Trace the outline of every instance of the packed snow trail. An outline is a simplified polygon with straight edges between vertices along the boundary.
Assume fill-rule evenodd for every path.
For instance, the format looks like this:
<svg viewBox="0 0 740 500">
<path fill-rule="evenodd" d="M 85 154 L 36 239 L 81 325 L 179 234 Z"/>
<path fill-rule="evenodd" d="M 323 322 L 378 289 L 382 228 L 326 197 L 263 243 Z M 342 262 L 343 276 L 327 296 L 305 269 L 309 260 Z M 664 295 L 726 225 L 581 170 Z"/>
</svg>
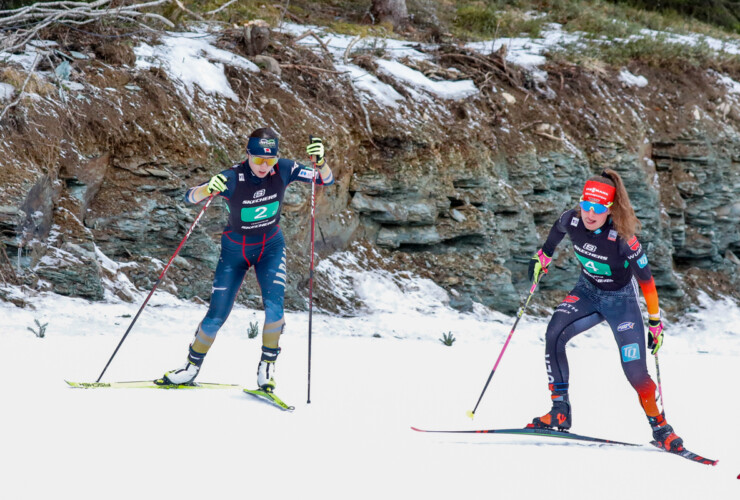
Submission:
<svg viewBox="0 0 740 500">
<path fill-rule="evenodd" d="M 314 332 L 311 405 L 306 402 L 307 314 L 288 314 L 288 333 L 280 340 L 283 351 L 276 375 L 280 397 L 296 406 L 295 412 L 282 412 L 237 390 L 85 390 L 69 388 L 64 380 L 93 381 L 120 338 L 137 304 L 93 304 L 77 299 L 47 297 L 36 301 L 36 311 L 0 304 L 6 326 L 0 334 L 0 346 L 7 355 L 0 367 L 4 388 L 4 495 L 12 499 L 65 498 L 90 499 L 171 498 L 182 495 L 224 499 L 263 495 L 278 499 L 317 494 L 329 499 L 489 497 L 532 498 L 551 494 L 554 478 L 572 499 L 623 498 L 626 493 L 653 499 L 701 498 L 734 499 L 740 493 L 738 437 L 723 422 L 740 411 L 740 403 L 731 384 L 740 379 L 736 338 L 732 332 L 715 334 L 709 353 L 697 353 L 695 333 L 685 329 L 668 338 L 660 355 L 667 416 L 688 447 L 721 461 L 716 467 L 700 466 L 659 451 L 494 435 L 431 435 L 414 432 L 409 428 L 509 428 L 523 426 L 549 406 L 542 343 L 545 323 L 524 316 L 472 423 L 464 414 L 475 401 L 510 328 L 512 318 L 480 318 L 439 310 L 434 329 L 414 314 L 374 314 L 349 320 L 314 314 Z M 650 428 L 621 369 L 610 331 L 598 327 L 574 340 L 570 353 L 574 432 L 647 445 L 651 438 Z M 159 298 L 130 335 L 102 381 L 153 379 L 180 363 L 204 306 Z M 246 326 L 259 313 L 236 307 L 208 357 L 197 380 L 254 386 L 260 350 L 259 339 L 247 339 Z M 25 328 L 41 315 L 51 318 L 45 339 L 37 338 Z M 443 331 L 453 331 L 458 339 L 450 348 L 437 341 Z M 395 317 L 396 338 L 389 334 L 388 317 Z"/>
</svg>

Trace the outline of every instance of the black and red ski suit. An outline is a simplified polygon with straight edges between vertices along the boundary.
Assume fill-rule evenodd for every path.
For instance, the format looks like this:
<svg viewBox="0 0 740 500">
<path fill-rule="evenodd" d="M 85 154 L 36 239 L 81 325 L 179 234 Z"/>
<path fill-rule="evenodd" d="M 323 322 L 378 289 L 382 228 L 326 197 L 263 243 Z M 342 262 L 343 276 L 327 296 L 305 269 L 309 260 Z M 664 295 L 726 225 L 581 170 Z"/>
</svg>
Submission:
<svg viewBox="0 0 740 500">
<path fill-rule="evenodd" d="M 542 249 L 546 255 L 552 256 L 557 245 L 567 233 L 573 244 L 575 254 L 581 265 L 582 271 L 575 287 L 556 309 L 547 327 L 545 359 L 552 399 L 557 400 L 568 394 L 569 370 L 565 344 L 577 335 L 604 321 L 608 322 L 618 346 L 622 368 L 628 380 L 638 394 L 640 402 L 648 417 L 659 416 L 655 394 L 656 386 L 647 371 L 645 333 L 642 316 L 638 303 L 639 294 L 637 284 L 642 288 L 650 314 L 659 314 L 657 294 L 646 254 L 636 237 L 625 240 L 617 234 L 610 217 L 601 228 L 591 231 L 587 229 L 576 210 L 568 210 L 563 213 L 551 229 Z"/>
</svg>

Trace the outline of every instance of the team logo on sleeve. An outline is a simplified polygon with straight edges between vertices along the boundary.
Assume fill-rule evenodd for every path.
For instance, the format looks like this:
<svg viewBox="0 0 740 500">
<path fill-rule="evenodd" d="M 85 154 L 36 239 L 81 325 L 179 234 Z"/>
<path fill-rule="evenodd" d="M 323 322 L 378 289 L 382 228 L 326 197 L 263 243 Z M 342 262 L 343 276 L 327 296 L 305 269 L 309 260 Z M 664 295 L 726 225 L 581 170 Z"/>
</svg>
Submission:
<svg viewBox="0 0 740 500">
<path fill-rule="evenodd" d="M 640 259 L 637 260 L 637 263 L 640 268 L 643 268 L 647 266 L 648 264 L 648 260 L 647 255 L 643 255 Z"/>
<path fill-rule="evenodd" d="M 301 170 L 298 175 L 298 177 L 300 177 L 308 179 L 312 179 L 314 175 L 314 171 L 312 170 Z"/>
<path fill-rule="evenodd" d="M 574 303 L 578 301 L 579 299 L 579 297 L 574 295 L 567 295 L 563 300 L 563 302 L 568 303 Z"/>
<path fill-rule="evenodd" d="M 632 251 L 637 251 L 640 246 L 640 244 L 636 236 L 632 236 L 634 237 L 627 243 Z"/>
</svg>

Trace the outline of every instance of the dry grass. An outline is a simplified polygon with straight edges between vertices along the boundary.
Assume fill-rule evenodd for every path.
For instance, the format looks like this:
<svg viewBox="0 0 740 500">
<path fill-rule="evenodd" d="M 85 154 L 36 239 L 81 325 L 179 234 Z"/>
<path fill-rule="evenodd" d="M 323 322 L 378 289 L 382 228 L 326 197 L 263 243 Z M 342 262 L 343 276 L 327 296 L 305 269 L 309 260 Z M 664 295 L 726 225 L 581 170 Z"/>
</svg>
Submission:
<svg viewBox="0 0 740 500">
<path fill-rule="evenodd" d="M 56 87 L 52 84 L 42 78 L 37 74 L 33 74 L 26 85 L 24 92 L 31 94 L 37 94 L 41 96 L 45 96 L 49 95 L 55 91 Z M 14 68 L 6 67 L 0 71 L 0 81 L 11 85 L 15 88 L 16 92 L 20 92 L 28 75 L 25 73 Z"/>
</svg>

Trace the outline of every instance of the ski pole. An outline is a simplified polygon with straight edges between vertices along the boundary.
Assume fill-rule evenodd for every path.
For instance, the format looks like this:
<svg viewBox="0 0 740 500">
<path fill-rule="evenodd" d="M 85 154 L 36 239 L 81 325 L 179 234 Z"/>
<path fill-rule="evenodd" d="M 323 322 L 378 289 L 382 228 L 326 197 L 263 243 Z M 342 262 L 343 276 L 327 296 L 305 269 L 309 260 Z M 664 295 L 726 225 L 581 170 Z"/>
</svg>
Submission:
<svg viewBox="0 0 740 500">
<path fill-rule="evenodd" d="M 658 388 L 658 392 L 661 404 L 663 408 L 663 413 L 665 413 L 665 406 L 663 398 L 662 387 L 661 381 L 659 363 L 658 354 L 657 351 L 654 355 L 655 359 L 656 369 L 656 375 Z"/>
<path fill-rule="evenodd" d="M 536 289 L 538 281 L 534 281 L 532 285 L 528 296 L 524 304 L 520 308 L 517 314 L 517 317 L 500 353 L 480 395 L 474 409 L 466 413 L 472 420 L 476 410 L 481 401 L 484 394 L 497 368 L 519 322 Z"/>
<path fill-rule="evenodd" d="M 174 253 L 160 275 L 152 289 L 130 324 L 106 365 L 96 381 L 99 382 L 127 336 L 156 289 L 163 279 L 170 266 L 197 224 L 215 197 L 215 192 L 207 200 L 204 206 L 188 230 Z"/>
<path fill-rule="evenodd" d="M 307 384 L 307 404 L 310 404 L 311 376 L 312 333 L 312 306 L 313 298 L 312 293 L 314 266 L 314 253 L 315 231 L 315 193 L 317 166 L 312 155 L 313 170 L 311 196 L 311 212 L 310 251 L 309 290 L 309 308 L 308 331 L 308 361 Z M 310 143 L 313 143 L 313 136 L 309 135 Z"/>
</svg>

